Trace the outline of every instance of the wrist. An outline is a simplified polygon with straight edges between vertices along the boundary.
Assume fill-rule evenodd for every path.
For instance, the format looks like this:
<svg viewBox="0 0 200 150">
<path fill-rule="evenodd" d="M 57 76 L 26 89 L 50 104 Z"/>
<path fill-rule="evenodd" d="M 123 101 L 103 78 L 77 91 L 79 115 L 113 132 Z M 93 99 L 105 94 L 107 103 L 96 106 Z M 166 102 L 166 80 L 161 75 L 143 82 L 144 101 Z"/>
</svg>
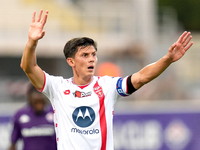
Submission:
<svg viewBox="0 0 200 150">
<path fill-rule="evenodd" d="M 170 64 L 173 63 L 173 59 L 174 58 L 170 57 L 168 54 L 163 57 L 163 58 L 165 62 Z"/>
<path fill-rule="evenodd" d="M 35 49 L 37 45 L 38 41 L 36 40 L 30 39 L 29 37 L 27 44 L 27 46 L 31 49 Z"/>
</svg>

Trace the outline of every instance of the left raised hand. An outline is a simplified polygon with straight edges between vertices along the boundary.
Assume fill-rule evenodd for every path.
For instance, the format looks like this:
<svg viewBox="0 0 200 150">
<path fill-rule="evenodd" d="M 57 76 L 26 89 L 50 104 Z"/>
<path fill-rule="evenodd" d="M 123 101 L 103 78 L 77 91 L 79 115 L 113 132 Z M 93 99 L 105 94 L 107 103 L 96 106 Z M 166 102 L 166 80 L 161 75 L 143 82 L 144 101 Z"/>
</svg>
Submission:
<svg viewBox="0 0 200 150">
<path fill-rule="evenodd" d="M 172 62 L 174 62 L 180 59 L 185 53 L 193 44 L 193 42 L 190 42 L 192 38 L 191 33 L 186 31 L 185 31 L 173 45 L 169 48 L 167 56 L 169 57 L 169 60 L 170 58 Z"/>
</svg>

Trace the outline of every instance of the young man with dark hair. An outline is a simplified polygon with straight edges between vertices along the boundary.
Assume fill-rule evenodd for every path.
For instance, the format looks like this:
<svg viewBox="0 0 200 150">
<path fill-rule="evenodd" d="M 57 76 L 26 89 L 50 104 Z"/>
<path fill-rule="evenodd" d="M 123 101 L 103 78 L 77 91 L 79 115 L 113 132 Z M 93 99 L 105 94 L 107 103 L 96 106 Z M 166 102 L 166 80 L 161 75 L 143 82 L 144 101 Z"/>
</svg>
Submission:
<svg viewBox="0 0 200 150">
<path fill-rule="evenodd" d="M 66 44 L 63 51 L 66 59 L 69 57 L 70 57 L 74 58 L 76 53 L 77 52 L 79 47 L 82 48 L 84 48 L 88 46 L 93 46 L 97 52 L 97 45 L 95 41 L 92 41 L 94 40 L 87 37 L 82 37 L 80 38 L 76 38 L 72 39 L 68 42 Z"/>
<path fill-rule="evenodd" d="M 56 139 L 54 126 L 53 119 L 53 111 L 51 105 L 48 104 L 45 96 L 39 92 L 38 92 L 34 86 L 30 85 L 30 86 L 27 93 L 27 101 L 28 99 L 27 105 L 22 108 L 15 113 L 12 120 L 13 124 L 13 128 L 11 136 L 11 145 L 9 149 L 10 150 L 15 150 L 17 141 L 20 139 L 23 141 L 23 150 L 57 150 L 56 143 Z"/>
<path fill-rule="evenodd" d="M 156 62 L 145 67 L 138 72 L 126 77 L 94 76 L 97 62 L 97 51 L 96 44 L 92 39 L 83 37 L 84 38 L 76 38 L 67 42 L 64 49 L 64 53 L 68 64 L 72 67 L 73 73 L 73 77 L 65 80 L 63 77 L 50 75 L 41 69 L 37 64 L 35 51 L 39 39 L 43 38 L 45 32 L 43 28 L 47 20 L 48 12 L 47 10 L 42 18 L 43 11 L 41 10 L 36 20 L 35 18 L 36 12 L 33 13 L 32 21 L 29 32 L 29 38 L 24 51 L 21 62 L 21 67 L 24 71 L 35 87 L 48 97 L 54 109 L 54 119 L 57 138 L 57 146 L 59 150 L 111 150 L 114 148 L 113 143 L 113 112 L 115 103 L 120 96 L 128 96 L 140 88 L 145 84 L 151 81 L 157 77 L 172 63 L 180 59 L 191 46 L 194 42 L 190 42 L 192 37 L 190 32 L 184 32 L 179 38 L 169 49 L 166 55 Z"/>
</svg>

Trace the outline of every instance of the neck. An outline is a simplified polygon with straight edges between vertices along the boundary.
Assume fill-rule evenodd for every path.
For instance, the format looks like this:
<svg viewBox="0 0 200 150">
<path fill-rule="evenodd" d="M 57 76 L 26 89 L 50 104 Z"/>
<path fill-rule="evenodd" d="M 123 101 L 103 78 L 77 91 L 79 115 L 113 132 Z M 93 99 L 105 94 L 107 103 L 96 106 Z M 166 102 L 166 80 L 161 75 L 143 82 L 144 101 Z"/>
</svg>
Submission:
<svg viewBox="0 0 200 150">
<path fill-rule="evenodd" d="M 93 77 L 94 76 L 83 78 L 79 78 L 74 76 L 73 79 L 74 84 L 79 85 L 84 85 L 88 84 L 92 81 Z"/>
</svg>

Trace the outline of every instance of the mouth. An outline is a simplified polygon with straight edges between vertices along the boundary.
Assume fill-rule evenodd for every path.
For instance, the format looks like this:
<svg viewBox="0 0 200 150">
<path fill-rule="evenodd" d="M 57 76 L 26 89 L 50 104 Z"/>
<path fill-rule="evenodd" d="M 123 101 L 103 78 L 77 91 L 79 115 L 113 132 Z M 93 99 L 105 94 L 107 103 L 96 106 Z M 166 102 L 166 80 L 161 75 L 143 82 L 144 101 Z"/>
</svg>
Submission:
<svg viewBox="0 0 200 150">
<path fill-rule="evenodd" d="M 94 66 L 89 66 L 88 68 L 89 70 L 93 70 L 94 68 Z"/>
</svg>

